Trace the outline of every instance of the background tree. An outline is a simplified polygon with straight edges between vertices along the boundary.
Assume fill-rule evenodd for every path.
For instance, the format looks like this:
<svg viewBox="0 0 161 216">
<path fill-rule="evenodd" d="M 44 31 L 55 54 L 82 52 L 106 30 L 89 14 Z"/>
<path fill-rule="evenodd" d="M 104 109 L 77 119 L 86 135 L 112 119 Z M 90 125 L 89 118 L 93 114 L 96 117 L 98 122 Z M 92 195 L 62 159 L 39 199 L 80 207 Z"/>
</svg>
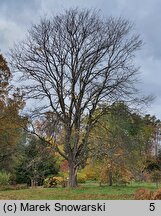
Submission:
<svg viewBox="0 0 161 216">
<path fill-rule="evenodd" d="M 129 109 L 124 103 L 114 103 L 109 110 L 107 114 L 101 117 L 97 122 L 91 133 L 90 138 L 91 145 L 90 146 L 91 157 L 95 160 L 102 161 L 102 167 L 100 164 L 100 173 L 102 173 L 102 178 L 104 182 L 108 181 L 110 186 L 115 182 L 128 182 L 133 176 L 137 180 L 142 180 L 143 176 L 142 172 L 144 168 L 146 159 L 152 153 L 151 142 L 153 134 L 153 128 L 149 127 L 150 123 L 144 121 L 145 116 L 144 118 Z M 98 108 L 97 112 L 100 112 Z"/>
<path fill-rule="evenodd" d="M 48 176 L 50 175 L 54 175 L 58 173 L 59 166 L 56 162 L 56 158 L 52 150 L 51 151 L 51 146 L 47 145 L 47 143 L 40 140 L 37 137 L 31 136 L 27 138 L 27 142 L 23 143 L 19 146 L 19 161 L 17 166 L 16 167 L 15 177 L 16 183 L 26 183 L 32 186 L 41 185 L 43 184 L 43 180 Z"/>
<path fill-rule="evenodd" d="M 4 101 L 6 97 L 6 95 L 8 94 L 9 88 L 8 90 L 9 85 L 9 81 L 11 77 L 11 75 L 10 70 L 5 59 L 1 53 L 0 56 L 0 99 L 2 104 L 2 100 Z"/>
<path fill-rule="evenodd" d="M 148 157 L 146 161 L 144 170 L 143 171 L 144 173 L 148 173 L 149 174 L 149 178 L 151 181 L 156 183 L 156 187 L 158 188 L 159 184 L 161 181 L 161 149 L 159 149 L 158 154 L 157 156 L 153 154 L 152 156 L 152 154 Z M 153 120 L 155 119 L 156 120 L 154 117 Z"/>
<path fill-rule="evenodd" d="M 142 42 L 139 38 L 139 36 L 134 34 L 132 26 L 128 21 L 121 18 L 112 18 L 104 19 L 98 15 L 95 11 L 85 10 L 71 9 L 49 19 L 42 19 L 39 24 L 33 26 L 29 31 L 25 41 L 19 43 L 11 52 L 11 62 L 13 67 L 20 72 L 21 86 L 26 93 L 26 98 L 37 100 L 35 111 L 40 117 L 45 111 L 50 111 L 62 125 L 64 133 L 63 141 L 64 149 L 61 151 L 55 141 L 56 150 L 69 162 L 69 186 L 72 187 L 76 186 L 76 177 L 78 167 L 85 159 L 87 152 L 88 139 L 90 131 L 96 121 L 103 112 L 93 118 L 95 111 L 99 104 L 105 102 L 110 104 L 115 101 L 119 100 L 128 101 L 138 101 L 136 97 L 138 92 L 134 85 L 137 81 L 138 68 L 134 66 L 133 60 L 135 56 L 135 52 L 141 47 Z M 83 120 L 86 116 L 86 121 Z"/>
<path fill-rule="evenodd" d="M 20 115 L 20 111 L 22 110 L 24 103 L 23 101 L 19 90 L 14 90 L 12 86 L 10 84 L 11 77 L 11 73 L 6 61 L 3 57 L 4 56 L 0 55 L 0 170 L 10 172 L 13 168 L 13 162 L 16 158 L 16 150 L 17 144 L 19 140 L 21 137 L 22 127 L 25 126 L 26 122 L 26 118 L 25 118 Z"/>
</svg>

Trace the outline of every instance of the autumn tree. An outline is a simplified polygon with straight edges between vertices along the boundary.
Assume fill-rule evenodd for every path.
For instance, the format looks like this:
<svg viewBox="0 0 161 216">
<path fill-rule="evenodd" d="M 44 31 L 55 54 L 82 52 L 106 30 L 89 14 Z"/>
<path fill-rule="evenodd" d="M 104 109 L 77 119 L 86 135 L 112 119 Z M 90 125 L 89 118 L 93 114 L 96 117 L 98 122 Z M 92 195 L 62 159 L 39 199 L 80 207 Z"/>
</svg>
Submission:
<svg viewBox="0 0 161 216">
<path fill-rule="evenodd" d="M 95 161 L 101 161 L 100 166 L 100 173 L 103 173 L 103 177 L 106 181 L 106 183 L 108 179 L 110 187 L 112 185 L 114 180 L 125 182 L 127 182 L 133 176 L 136 180 L 140 180 L 143 176 L 143 171 L 145 164 L 146 158 L 151 154 L 152 146 L 152 141 L 154 128 L 151 126 L 151 122 L 145 117 L 141 116 L 137 113 L 132 111 L 128 106 L 123 103 L 118 102 L 113 104 L 107 113 L 98 120 L 90 135 L 90 154 L 91 158 Z M 96 110 L 99 114 L 100 108 Z"/>
<path fill-rule="evenodd" d="M 14 90 L 12 86 L 10 84 L 11 77 L 11 73 L 6 61 L 2 55 L 0 55 L 0 170 L 3 171 L 11 171 L 13 166 L 13 160 L 15 156 L 15 153 L 16 145 L 19 140 L 21 136 L 21 129 L 25 124 L 27 119 L 20 116 L 20 111 L 23 107 L 24 104 L 22 100 L 20 92 L 18 90 Z"/>
<path fill-rule="evenodd" d="M 35 109 L 32 114 L 36 114 L 42 116 L 45 112 L 50 111 L 62 125 L 64 134 L 63 139 L 64 148 L 62 152 L 55 141 L 55 146 L 57 150 L 69 163 L 69 186 L 72 187 L 76 186 L 77 170 L 86 157 L 88 148 L 88 140 L 91 129 L 99 117 L 104 111 L 98 116 L 94 116 L 95 111 L 99 104 L 105 102 L 110 104 L 115 101 L 119 100 L 128 101 L 138 101 L 137 96 L 138 92 L 135 86 L 137 80 L 138 68 L 134 65 L 133 61 L 136 51 L 141 48 L 142 42 L 137 34 L 134 33 L 133 28 L 129 21 L 122 18 L 102 18 L 97 12 L 89 10 L 70 9 L 59 15 L 48 18 L 41 19 L 40 23 L 31 27 L 25 40 L 16 45 L 11 52 L 11 62 L 13 67 L 18 73 L 23 91 L 26 91 L 26 99 L 33 99 L 37 101 Z"/>
<path fill-rule="evenodd" d="M 3 100 L 4 101 L 6 96 L 8 93 L 9 79 L 10 81 L 11 75 L 10 70 L 5 59 L 4 58 L 2 54 L 0 54 L 0 96 L 1 104 Z"/>
</svg>

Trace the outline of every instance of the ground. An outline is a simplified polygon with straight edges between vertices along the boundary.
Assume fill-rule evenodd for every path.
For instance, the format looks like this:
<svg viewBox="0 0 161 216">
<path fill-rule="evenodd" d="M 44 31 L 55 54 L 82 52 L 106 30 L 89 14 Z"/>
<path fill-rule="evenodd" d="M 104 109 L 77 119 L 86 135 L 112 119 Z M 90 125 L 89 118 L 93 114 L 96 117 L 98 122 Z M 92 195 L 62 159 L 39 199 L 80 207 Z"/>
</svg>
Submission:
<svg viewBox="0 0 161 216">
<path fill-rule="evenodd" d="M 133 198 L 133 194 L 137 189 L 142 188 L 147 188 L 151 190 L 155 190 L 156 189 L 156 185 L 151 183 L 133 183 L 127 186 L 102 186 L 101 187 L 94 183 L 87 183 L 81 185 L 77 188 L 75 189 L 63 188 L 34 188 L 19 190 L 12 190 L 0 191 L 0 199 L 3 200 L 91 200 L 132 200 Z M 161 184 L 160 187 L 161 189 Z"/>
</svg>

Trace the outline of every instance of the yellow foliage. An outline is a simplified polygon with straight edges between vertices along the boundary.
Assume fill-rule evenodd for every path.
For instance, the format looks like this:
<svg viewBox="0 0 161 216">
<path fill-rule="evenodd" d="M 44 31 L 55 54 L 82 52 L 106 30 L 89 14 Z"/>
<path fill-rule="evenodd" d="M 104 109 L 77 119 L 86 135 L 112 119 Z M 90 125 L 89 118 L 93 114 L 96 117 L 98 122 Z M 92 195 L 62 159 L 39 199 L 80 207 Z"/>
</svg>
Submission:
<svg viewBox="0 0 161 216">
<path fill-rule="evenodd" d="M 78 171 L 77 176 L 77 182 L 80 183 L 85 183 L 86 181 L 86 175 L 82 173 L 79 173 Z"/>
<path fill-rule="evenodd" d="M 96 180 L 97 178 L 97 170 L 96 166 L 88 165 L 80 172 L 86 176 L 86 178 L 85 176 L 86 180 Z"/>
</svg>

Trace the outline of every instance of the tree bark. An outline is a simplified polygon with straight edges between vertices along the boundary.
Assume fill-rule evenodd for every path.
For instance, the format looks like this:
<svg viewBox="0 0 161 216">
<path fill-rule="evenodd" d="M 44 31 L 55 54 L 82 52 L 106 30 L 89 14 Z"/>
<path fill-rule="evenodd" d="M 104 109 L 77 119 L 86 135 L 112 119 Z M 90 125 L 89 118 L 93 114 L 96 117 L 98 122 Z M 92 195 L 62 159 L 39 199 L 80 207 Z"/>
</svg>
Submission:
<svg viewBox="0 0 161 216">
<path fill-rule="evenodd" d="M 75 167 L 73 162 L 69 162 L 69 184 L 68 182 L 69 187 L 71 187 L 72 188 L 77 186 L 77 168 Z"/>
<path fill-rule="evenodd" d="M 112 174 L 112 170 L 109 170 L 109 186 L 112 186 L 113 185 L 113 181 L 112 178 L 113 178 Z"/>
</svg>

